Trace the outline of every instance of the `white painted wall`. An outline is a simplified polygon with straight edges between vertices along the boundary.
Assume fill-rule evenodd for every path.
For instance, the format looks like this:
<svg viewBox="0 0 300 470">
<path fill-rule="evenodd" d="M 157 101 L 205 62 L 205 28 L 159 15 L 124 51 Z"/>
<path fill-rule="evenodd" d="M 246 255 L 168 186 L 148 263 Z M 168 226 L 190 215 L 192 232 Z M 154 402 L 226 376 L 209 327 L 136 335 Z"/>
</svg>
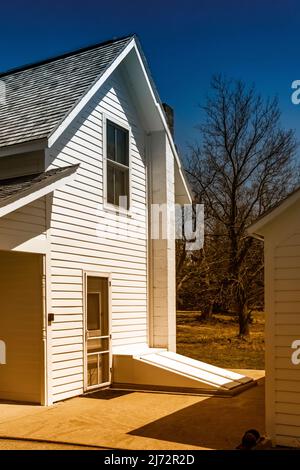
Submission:
<svg viewBox="0 0 300 470">
<path fill-rule="evenodd" d="M 50 262 L 52 310 L 56 317 L 48 334 L 52 336 L 52 388 L 54 401 L 73 396 L 83 392 L 83 326 L 84 316 L 82 275 L 84 270 L 111 273 L 112 277 L 112 343 L 113 347 L 148 343 L 147 320 L 147 209 L 146 171 L 144 131 L 120 73 L 116 70 L 56 145 L 47 155 L 47 169 L 54 167 L 81 163 L 75 181 L 63 189 L 55 191 L 51 211 L 51 258 Z M 111 119 L 131 127 L 131 198 L 132 204 L 130 215 L 121 215 L 121 238 L 116 237 L 116 214 L 104 208 L 103 168 L 103 113 Z"/>
<path fill-rule="evenodd" d="M 45 253 L 47 248 L 47 240 L 46 211 L 45 213 L 46 202 L 46 198 L 41 198 L 5 216 L 0 218 L 0 250 L 11 250 L 28 252 Z"/>
<path fill-rule="evenodd" d="M 155 132 L 148 140 L 141 116 L 147 114 L 140 106 L 124 70 L 117 69 L 50 150 L 45 151 L 45 169 L 81 164 L 74 181 L 53 194 L 40 199 L 0 219 L 0 250 L 12 250 L 46 254 L 47 300 L 47 313 L 55 314 L 55 321 L 47 327 L 47 359 L 48 403 L 82 394 L 84 387 L 84 306 L 83 275 L 85 271 L 111 274 L 112 284 L 112 349 L 162 345 L 172 350 L 176 348 L 175 283 L 175 241 L 164 240 L 148 247 L 148 177 L 152 178 L 149 193 L 154 196 L 152 202 L 173 204 L 174 200 L 174 157 L 164 130 Z M 131 185 L 131 207 L 129 213 L 120 215 L 105 206 L 104 166 L 105 141 L 103 133 L 104 116 L 130 129 Z M 174 229 L 171 217 L 171 232 Z M 149 316 L 154 320 L 149 325 Z M 150 169 L 147 160 L 152 162 Z M 116 228 L 117 222 L 119 230 L 117 235 Z"/>
<path fill-rule="evenodd" d="M 300 203 L 299 201 L 266 226 L 263 230 L 265 241 L 265 287 L 266 333 L 266 429 L 274 444 L 300 447 L 300 365 L 294 365 L 290 359 L 294 351 L 291 347 L 292 342 L 300 338 Z"/>
<path fill-rule="evenodd" d="M 150 342 L 152 347 L 162 347 L 167 348 L 171 351 L 176 351 L 176 303 L 175 240 L 174 236 L 175 232 L 175 222 L 174 205 L 175 201 L 174 172 L 174 158 L 166 135 L 164 131 L 158 131 L 152 133 L 150 137 L 151 171 L 151 183 L 150 195 L 152 204 L 161 205 L 163 219 L 161 220 L 159 229 L 163 239 L 154 239 L 150 241 L 150 257 L 149 255 L 151 278 L 151 333 Z M 156 217 L 153 211 L 150 217 L 150 227 L 154 227 L 157 222 Z"/>
</svg>

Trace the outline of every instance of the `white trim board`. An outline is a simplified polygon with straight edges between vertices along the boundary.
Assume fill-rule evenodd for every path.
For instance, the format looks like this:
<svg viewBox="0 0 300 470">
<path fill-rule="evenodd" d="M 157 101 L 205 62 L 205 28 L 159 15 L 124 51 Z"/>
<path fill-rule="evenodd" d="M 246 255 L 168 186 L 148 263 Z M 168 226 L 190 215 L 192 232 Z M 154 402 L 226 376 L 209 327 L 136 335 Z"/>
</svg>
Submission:
<svg viewBox="0 0 300 470">
<path fill-rule="evenodd" d="M 255 222 L 248 227 L 247 232 L 253 236 L 261 239 L 262 231 L 263 227 L 268 224 L 280 215 L 292 205 L 299 200 L 300 196 L 300 188 L 291 194 L 285 199 L 275 207 L 269 211 Z"/>
<path fill-rule="evenodd" d="M 125 48 L 108 68 L 75 105 L 73 108 L 51 133 L 48 139 L 48 147 L 51 148 L 57 140 L 78 114 L 95 94 L 107 79 L 118 66 L 131 50 L 135 47 L 135 43 L 134 38 Z"/>
</svg>

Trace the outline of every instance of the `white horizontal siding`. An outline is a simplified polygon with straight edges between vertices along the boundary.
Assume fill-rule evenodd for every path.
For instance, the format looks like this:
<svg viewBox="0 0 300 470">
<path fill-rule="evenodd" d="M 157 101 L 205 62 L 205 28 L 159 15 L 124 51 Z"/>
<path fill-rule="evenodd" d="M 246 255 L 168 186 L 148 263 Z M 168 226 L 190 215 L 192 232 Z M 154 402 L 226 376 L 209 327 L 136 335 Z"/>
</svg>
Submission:
<svg viewBox="0 0 300 470">
<path fill-rule="evenodd" d="M 38 252 L 38 247 L 45 243 L 46 239 L 46 223 L 45 198 L 41 198 L 5 216 L 0 218 L 0 250 L 18 250 L 18 248 L 22 247 L 22 251 L 33 251 L 35 245 Z M 25 249 L 27 245 L 29 249 Z"/>
<path fill-rule="evenodd" d="M 83 111 L 77 122 L 73 123 L 68 133 L 63 136 L 51 163 L 51 167 L 63 166 L 81 163 L 75 181 L 66 187 L 54 193 L 51 215 L 51 278 L 52 312 L 56 315 L 52 327 L 53 394 L 55 401 L 82 393 L 83 387 L 83 345 L 84 331 L 82 270 L 110 273 L 112 277 L 112 339 L 113 347 L 147 342 L 147 250 L 146 235 L 147 225 L 146 202 L 146 172 L 144 158 L 144 132 L 140 125 L 136 112 L 121 77 L 116 72 Z M 116 215 L 103 209 L 103 112 L 131 127 L 131 191 L 132 213 L 130 217 L 119 217 L 119 230 L 116 235 Z"/>
<path fill-rule="evenodd" d="M 298 234 L 281 243 L 281 244 L 275 248 L 274 259 L 274 284 L 275 288 L 274 297 L 274 350 L 275 354 L 274 361 L 275 368 L 274 373 L 275 401 L 275 423 L 276 443 L 288 442 L 292 438 L 300 438 L 300 366 L 292 364 L 291 357 L 293 350 L 290 346 L 295 339 L 300 339 L 300 238 Z"/>
</svg>

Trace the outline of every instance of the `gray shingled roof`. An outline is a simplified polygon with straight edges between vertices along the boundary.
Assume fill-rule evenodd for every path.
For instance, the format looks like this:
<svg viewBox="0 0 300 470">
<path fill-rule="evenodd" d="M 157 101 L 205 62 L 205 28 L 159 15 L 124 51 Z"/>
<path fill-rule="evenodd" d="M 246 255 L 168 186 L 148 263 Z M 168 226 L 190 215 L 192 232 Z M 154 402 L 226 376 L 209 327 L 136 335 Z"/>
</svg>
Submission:
<svg viewBox="0 0 300 470">
<path fill-rule="evenodd" d="M 111 64 L 131 40 L 133 36 L 128 37 L 97 45 L 42 62 L 11 71 L 0 75 L 0 80 L 5 82 L 6 88 L 6 104 L 0 104 L 0 147 L 26 142 L 47 137 L 76 103 Z"/>
<path fill-rule="evenodd" d="M 0 181 L 0 207 L 5 205 L 9 203 L 11 199 L 15 199 L 16 196 L 21 196 L 33 191 L 37 190 L 41 187 L 52 183 L 64 177 L 67 177 L 75 172 L 79 165 L 73 165 L 68 167 L 56 168 L 42 173 L 12 178 L 5 180 Z"/>
</svg>

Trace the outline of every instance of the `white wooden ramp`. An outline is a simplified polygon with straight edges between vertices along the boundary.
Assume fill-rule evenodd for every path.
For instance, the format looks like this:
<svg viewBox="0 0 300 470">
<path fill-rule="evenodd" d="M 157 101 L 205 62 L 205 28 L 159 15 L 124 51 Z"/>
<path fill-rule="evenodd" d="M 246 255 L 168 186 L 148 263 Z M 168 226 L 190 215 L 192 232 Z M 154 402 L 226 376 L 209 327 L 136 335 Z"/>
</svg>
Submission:
<svg viewBox="0 0 300 470">
<path fill-rule="evenodd" d="M 256 384 L 252 378 L 175 353 L 165 350 L 155 350 L 147 349 L 149 350 L 138 354 L 114 354 L 114 363 L 113 386 L 116 388 L 133 389 L 140 389 L 168 391 L 175 391 L 183 393 L 191 393 L 213 395 L 227 395 L 232 396 Z"/>
</svg>

